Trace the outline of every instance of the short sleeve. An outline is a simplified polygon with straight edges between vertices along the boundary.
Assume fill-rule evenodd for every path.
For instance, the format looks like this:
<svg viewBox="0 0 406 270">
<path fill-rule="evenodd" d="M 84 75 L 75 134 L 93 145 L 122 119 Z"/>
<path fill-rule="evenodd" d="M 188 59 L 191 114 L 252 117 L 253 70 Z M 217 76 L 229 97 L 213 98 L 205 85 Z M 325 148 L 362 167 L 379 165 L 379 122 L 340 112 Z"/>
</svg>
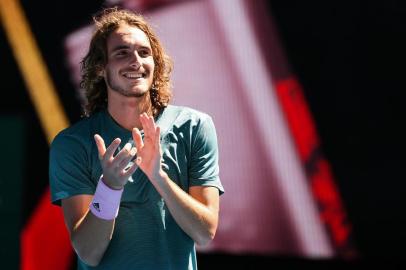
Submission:
<svg viewBox="0 0 406 270">
<path fill-rule="evenodd" d="M 51 195 L 52 204 L 60 205 L 62 199 L 81 194 L 93 194 L 95 189 L 95 184 L 91 179 L 91 172 L 88 165 L 89 164 L 86 149 L 83 142 L 71 135 L 59 134 L 54 140 L 51 145 L 50 151 L 49 172 Z"/>
<path fill-rule="evenodd" d="M 204 115 L 206 116 L 201 118 L 195 130 L 195 134 L 192 135 L 191 156 L 191 161 L 189 167 L 189 176 L 190 186 L 212 186 L 219 189 L 220 194 L 224 193 L 224 189 L 219 178 L 218 149 L 217 137 L 215 127 L 210 116 Z"/>
</svg>

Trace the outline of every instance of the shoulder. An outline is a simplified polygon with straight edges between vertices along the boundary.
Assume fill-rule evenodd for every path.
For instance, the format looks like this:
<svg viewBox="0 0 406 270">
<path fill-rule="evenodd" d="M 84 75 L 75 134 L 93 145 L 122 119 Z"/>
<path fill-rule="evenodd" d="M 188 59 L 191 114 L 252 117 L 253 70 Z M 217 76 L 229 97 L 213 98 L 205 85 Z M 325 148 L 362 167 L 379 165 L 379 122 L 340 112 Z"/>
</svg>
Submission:
<svg viewBox="0 0 406 270">
<path fill-rule="evenodd" d="M 175 124 L 180 125 L 185 125 L 185 124 L 192 128 L 196 128 L 200 126 L 202 123 L 207 122 L 212 122 L 212 119 L 210 115 L 206 113 L 199 110 L 184 106 L 169 105 L 166 109 L 166 115 L 176 115 L 176 119 Z"/>
<path fill-rule="evenodd" d="M 171 129 L 175 134 L 181 134 L 187 139 L 191 146 L 194 146 L 210 142 L 211 145 L 217 145 L 217 138 L 216 129 L 212 117 L 208 114 L 199 110 L 187 107 L 170 105 L 167 109 L 169 113 L 176 116 Z"/>
<path fill-rule="evenodd" d="M 166 109 L 174 112 L 176 111 L 184 115 L 187 115 L 193 118 L 205 118 L 210 117 L 208 114 L 202 111 L 192 108 L 184 106 L 170 105 Z"/>
<path fill-rule="evenodd" d="M 51 143 L 51 149 L 57 147 L 61 147 L 65 148 L 69 147 L 80 146 L 88 145 L 93 139 L 93 135 L 95 130 L 97 130 L 96 126 L 101 117 L 100 113 L 95 113 L 97 114 L 88 117 L 83 118 L 74 124 L 69 127 L 64 129 L 58 133 Z"/>
</svg>

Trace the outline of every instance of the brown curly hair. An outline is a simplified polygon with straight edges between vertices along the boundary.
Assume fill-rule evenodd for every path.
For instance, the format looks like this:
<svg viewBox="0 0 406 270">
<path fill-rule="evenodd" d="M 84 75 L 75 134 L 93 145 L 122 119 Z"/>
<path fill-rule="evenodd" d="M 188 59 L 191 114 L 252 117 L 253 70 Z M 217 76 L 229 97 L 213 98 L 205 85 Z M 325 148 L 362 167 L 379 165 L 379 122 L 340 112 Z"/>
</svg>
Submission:
<svg viewBox="0 0 406 270">
<path fill-rule="evenodd" d="M 110 33 L 117 29 L 121 23 L 125 23 L 129 25 L 137 27 L 145 33 L 149 39 L 151 46 L 155 67 L 152 86 L 149 92 L 152 105 L 152 113 L 155 117 L 161 110 L 167 106 L 172 96 L 171 89 L 170 74 L 172 70 L 173 66 L 171 58 L 166 54 L 158 38 L 142 15 L 125 10 L 120 10 L 117 8 L 109 8 L 102 11 L 93 17 L 96 28 L 91 40 L 88 53 L 81 62 L 81 66 L 82 78 L 80 83 L 80 87 L 85 90 L 85 94 L 87 99 L 87 103 L 84 108 L 84 115 L 89 116 L 98 111 L 107 107 L 107 87 L 104 80 L 99 74 L 107 62 L 107 39 Z"/>
</svg>

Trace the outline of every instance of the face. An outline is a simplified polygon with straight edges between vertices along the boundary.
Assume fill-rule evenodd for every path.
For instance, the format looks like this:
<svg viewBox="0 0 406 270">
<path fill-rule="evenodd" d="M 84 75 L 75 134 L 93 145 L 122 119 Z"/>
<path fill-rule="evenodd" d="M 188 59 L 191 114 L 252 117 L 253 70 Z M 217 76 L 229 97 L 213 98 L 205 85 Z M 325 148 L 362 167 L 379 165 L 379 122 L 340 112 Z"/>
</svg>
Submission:
<svg viewBox="0 0 406 270">
<path fill-rule="evenodd" d="M 149 91 L 153 83 L 154 63 L 151 46 L 148 37 L 143 31 L 136 27 L 125 24 L 121 24 L 117 29 L 110 34 L 107 40 L 107 63 L 103 72 L 108 91 L 114 91 L 125 97 L 141 97 Z"/>
</svg>

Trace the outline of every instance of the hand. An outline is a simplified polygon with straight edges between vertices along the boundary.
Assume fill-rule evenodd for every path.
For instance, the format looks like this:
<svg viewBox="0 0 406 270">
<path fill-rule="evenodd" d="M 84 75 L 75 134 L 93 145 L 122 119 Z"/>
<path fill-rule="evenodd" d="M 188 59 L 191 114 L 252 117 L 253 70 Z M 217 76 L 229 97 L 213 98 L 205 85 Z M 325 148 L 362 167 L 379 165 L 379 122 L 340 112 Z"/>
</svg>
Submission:
<svg viewBox="0 0 406 270">
<path fill-rule="evenodd" d="M 153 180 L 160 176 L 163 172 L 161 168 L 161 162 L 162 154 L 160 142 L 160 127 L 156 125 L 152 116 L 148 116 L 146 113 L 140 114 L 140 121 L 142 125 L 144 132 L 144 142 L 142 139 L 141 134 L 138 128 L 134 128 L 132 131 L 132 135 L 138 152 L 137 156 L 136 163 L 139 167 L 147 176 L 151 180 Z"/>
<path fill-rule="evenodd" d="M 127 143 L 121 151 L 115 156 L 113 156 L 115 152 L 121 141 L 118 137 L 111 143 L 106 150 L 105 144 L 103 139 L 100 135 L 96 134 L 94 137 L 97 146 L 102 169 L 103 171 L 103 182 L 108 186 L 113 189 L 122 189 L 127 182 L 130 176 L 134 173 L 138 166 L 134 163 L 130 168 L 125 169 L 128 164 L 135 155 L 137 151 L 136 147 L 131 148 L 131 144 Z"/>
</svg>

